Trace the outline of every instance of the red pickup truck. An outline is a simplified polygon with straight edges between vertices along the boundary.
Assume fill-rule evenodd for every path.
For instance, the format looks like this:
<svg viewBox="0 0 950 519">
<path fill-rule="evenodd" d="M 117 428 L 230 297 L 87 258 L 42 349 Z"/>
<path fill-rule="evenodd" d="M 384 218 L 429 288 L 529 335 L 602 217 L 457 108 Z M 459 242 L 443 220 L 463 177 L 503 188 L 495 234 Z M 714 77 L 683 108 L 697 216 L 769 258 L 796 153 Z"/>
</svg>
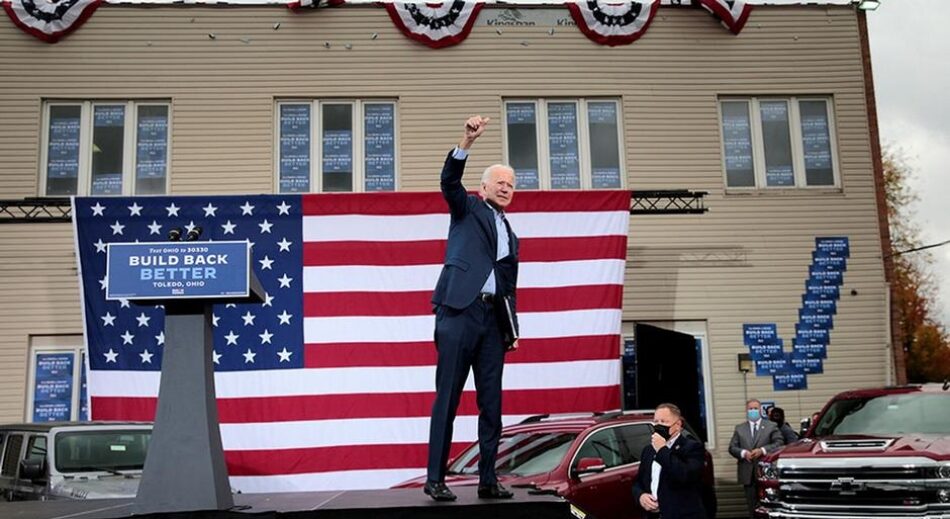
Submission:
<svg viewBox="0 0 950 519">
<path fill-rule="evenodd" d="M 756 510 L 756 518 L 790 518 L 821 519 L 850 517 L 950 519 L 950 382 L 945 383 L 858 390 L 838 394 L 828 402 L 802 439 L 762 458 L 757 471 L 760 504 Z"/>
</svg>

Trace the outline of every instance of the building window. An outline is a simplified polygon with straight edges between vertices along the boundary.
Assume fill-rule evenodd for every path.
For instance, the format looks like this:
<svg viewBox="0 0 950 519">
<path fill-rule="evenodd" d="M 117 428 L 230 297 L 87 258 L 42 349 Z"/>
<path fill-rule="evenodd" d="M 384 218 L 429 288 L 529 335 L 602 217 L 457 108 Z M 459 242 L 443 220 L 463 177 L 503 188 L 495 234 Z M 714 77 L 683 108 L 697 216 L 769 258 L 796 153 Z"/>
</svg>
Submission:
<svg viewBox="0 0 950 519">
<path fill-rule="evenodd" d="M 41 169 L 41 193 L 46 196 L 160 194 L 167 193 L 169 145 L 169 104 L 160 102 L 119 101 L 115 102 L 84 101 L 80 102 L 47 102 L 44 107 L 43 139 Z"/>
<path fill-rule="evenodd" d="M 277 134 L 276 139 L 277 189 L 278 193 L 377 191 L 394 191 L 396 187 L 396 103 L 392 101 L 358 100 L 353 101 L 318 100 L 314 101 L 282 101 L 277 104 Z"/>
<path fill-rule="evenodd" d="M 759 98 L 724 98 L 720 100 L 721 126 L 725 176 L 727 188 L 802 188 L 839 186 L 833 114 L 831 99 L 826 97 L 793 97 L 783 98 L 763 97 Z"/>
<path fill-rule="evenodd" d="M 63 337 L 33 337 L 31 347 L 27 415 L 27 421 L 34 422 L 66 421 L 77 420 L 84 421 L 89 419 L 85 359 L 84 349 L 81 345 L 81 338 Z"/>
<path fill-rule="evenodd" d="M 517 188 L 522 189 L 617 189 L 624 187 L 624 180 L 621 140 L 619 103 L 615 100 L 585 99 L 537 99 L 533 100 L 509 100 L 505 102 L 505 147 L 507 162 L 515 169 Z"/>
</svg>

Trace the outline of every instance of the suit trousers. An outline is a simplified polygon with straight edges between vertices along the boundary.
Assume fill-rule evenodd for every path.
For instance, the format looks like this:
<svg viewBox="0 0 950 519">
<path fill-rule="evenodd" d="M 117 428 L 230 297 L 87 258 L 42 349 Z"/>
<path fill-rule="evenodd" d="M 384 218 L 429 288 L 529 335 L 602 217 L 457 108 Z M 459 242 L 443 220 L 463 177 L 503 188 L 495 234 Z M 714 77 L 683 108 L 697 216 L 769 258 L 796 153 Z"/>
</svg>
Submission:
<svg viewBox="0 0 950 519">
<path fill-rule="evenodd" d="M 495 464 L 502 425 L 501 419 L 502 379 L 505 350 L 498 327 L 494 307 L 479 298 L 462 311 L 442 305 L 436 309 L 435 339 L 438 355 L 436 374 L 436 394 L 430 424 L 427 478 L 431 483 L 444 481 L 453 433 L 453 425 L 462 392 L 470 369 L 473 373 L 476 389 L 476 400 L 479 411 L 478 423 L 479 459 L 479 480 L 482 485 L 496 484 Z"/>
<path fill-rule="evenodd" d="M 754 516 L 754 510 L 758 503 L 757 489 L 754 483 L 750 485 L 743 485 L 743 488 L 748 511 L 748 517 L 753 518 Z"/>
</svg>

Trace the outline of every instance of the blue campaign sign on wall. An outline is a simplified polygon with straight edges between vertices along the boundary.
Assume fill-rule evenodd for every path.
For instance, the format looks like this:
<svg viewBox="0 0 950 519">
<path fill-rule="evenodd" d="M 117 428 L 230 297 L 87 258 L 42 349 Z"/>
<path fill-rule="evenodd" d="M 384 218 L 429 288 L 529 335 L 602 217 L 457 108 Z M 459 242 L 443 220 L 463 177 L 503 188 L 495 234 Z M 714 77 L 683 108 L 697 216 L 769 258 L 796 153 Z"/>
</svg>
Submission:
<svg viewBox="0 0 950 519">
<path fill-rule="evenodd" d="M 749 344 L 752 360 L 756 361 L 783 358 L 783 345 L 781 339 L 774 342 L 768 343 Z"/>
<path fill-rule="evenodd" d="M 807 376 L 803 373 L 789 373 L 785 374 L 780 374 L 773 377 L 773 390 L 777 391 L 794 390 L 802 390 L 807 389 Z"/>
<path fill-rule="evenodd" d="M 837 285 L 831 285 L 815 284 L 817 285 L 806 286 L 806 290 L 803 297 L 808 300 L 827 299 L 837 300 L 840 296 L 840 287 Z"/>
<path fill-rule="evenodd" d="M 749 345 L 756 344 L 771 343 L 778 339 L 777 332 L 777 325 L 774 323 L 765 323 L 763 324 L 743 324 L 743 336 L 744 344 Z"/>
<path fill-rule="evenodd" d="M 813 253 L 813 260 L 812 264 L 814 269 L 828 270 L 832 271 L 846 271 L 847 258 L 843 256 L 830 256 L 818 255 L 817 253 Z"/>
<path fill-rule="evenodd" d="M 37 354 L 36 359 L 35 377 L 33 397 L 33 422 L 58 421 L 63 421 L 71 419 L 73 369 L 74 355 L 70 353 L 56 353 L 54 354 Z"/>
<path fill-rule="evenodd" d="M 818 358 L 823 359 L 827 357 L 827 344 L 823 343 L 799 342 L 797 339 L 793 341 L 793 355 L 797 358 Z"/>
<path fill-rule="evenodd" d="M 818 357 L 807 357 L 793 356 L 790 360 L 792 367 L 799 371 L 808 374 L 821 374 L 823 371 L 823 366 L 822 359 Z"/>
<path fill-rule="evenodd" d="M 825 270 L 817 269 L 813 266 L 809 271 L 809 277 L 806 283 L 806 287 L 813 284 L 836 285 L 841 285 L 843 282 L 843 272 L 839 270 Z"/>
<path fill-rule="evenodd" d="M 756 372 L 756 376 L 769 376 L 784 372 L 788 369 L 789 365 L 787 358 L 784 355 L 780 358 L 769 360 L 764 360 L 755 362 Z"/>
<path fill-rule="evenodd" d="M 825 256 L 841 256 L 846 258 L 850 256 L 850 249 L 848 237 L 818 237 L 816 240 L 816 247 L 815 254 Z"/>
<path fill-rule="evenodd" d="M 836 312 L 836 300 L 832 299 L 809 299 L 806 294 L 803 298 L 803 306 L 801 310 L 801 314 L 825 314 L 834 315 Z"/>
<path fill-rule="evenodd" d="M 206 298 L 247 296 L 249 292 L 249 241 L 222 241 L 216 242 L 115 243 L 110 243 L 107 248 L 106 299 Z"/>
<path fill-rule="evenodd" d="M 796 324 L 796 330 L 795 341 L 798 341 L 810 343 L 828 343 L 830 338 L 830 330 L 825 328 L 813 328 L 805 327 L 800 324 Z"/>
</svg>

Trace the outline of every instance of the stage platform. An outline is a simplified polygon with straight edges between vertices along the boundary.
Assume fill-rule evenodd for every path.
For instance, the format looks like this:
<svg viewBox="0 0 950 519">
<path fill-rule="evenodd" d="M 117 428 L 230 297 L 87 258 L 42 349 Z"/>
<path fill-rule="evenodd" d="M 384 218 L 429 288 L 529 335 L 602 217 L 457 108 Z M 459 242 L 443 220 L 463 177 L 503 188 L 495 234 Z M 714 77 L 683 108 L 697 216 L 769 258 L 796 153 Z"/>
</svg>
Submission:
<svg viewBox="0 0 950 519">
<path fill-rule="evenodd" d="M 0 502 L 0 519 L 114 519 L 118 518 L 179 519 L 189 518 L 226 519 L 276 518 L 285 519 L 362 519 L 366 518 L 405 519 L 432 519 L 449 517 L 453 519 L 567 519 L 572 517 L 569 503 L 555 496 L 529 494 L 523 489 L 513 489 L 515 496 L 512 500 L 485 500 L 476 498 L 476 486 L 452 488 L 460 499 L 450 503 L 435 502 L 423 494 L 422 489 L 409 489 L 263 494 L 238 494 L 234 496 L 235 508 L 224 511 L 204 511 L 135 515 L 133 499 L 115 499 L 80 501 L 12 502 Z"/>
</svg>

